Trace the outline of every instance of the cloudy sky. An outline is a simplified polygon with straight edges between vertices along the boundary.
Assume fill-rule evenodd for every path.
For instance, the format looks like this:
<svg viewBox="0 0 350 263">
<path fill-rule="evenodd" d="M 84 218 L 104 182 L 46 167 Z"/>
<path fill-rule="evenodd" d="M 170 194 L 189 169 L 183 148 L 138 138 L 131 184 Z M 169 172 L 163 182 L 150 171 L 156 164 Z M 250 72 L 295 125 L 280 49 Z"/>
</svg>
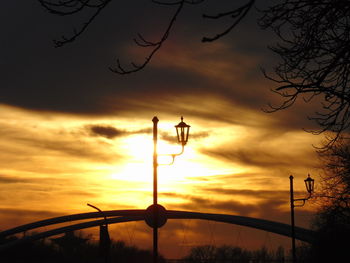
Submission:
<svg viewBox="0 0 350 263">
<path fill-rule="evenodd" d="M 190 139 L 183 155 L 177 158 L 174 165 L 159 167 L 159 202 L 168 209 L 221 213 L 249 216 L 289 223 L 289 175 L 294 174 L 297 194 L 304 196 L 303 180 L 309 172 L 317 181 L 319 164 L 313 145 L 321 144 L 322 138 L 303 131 L 314 128 L 307 118 L 313 111 L 312 106 L 298 100 L 294 108 L 274 113 L 265 113 L 269 103 L 277 106 L 281 99 L 269 90 L 276 85 L 262 76 L 261 67 L 272 73 L 278 59 L 267 47 L 277 42 L 270 31 L 261 31 L 256 23 L 257 13 L 254 9 L 232 33 L 213 43 L 201 43 L 202 36 L 213 36 L 229 25 L 230 20 L 204 20 L 201 15 L 225 11 L 227 7 L 232 7 L 232 1 L 208 1 L 200 5 L 186 5 L 178 17 L 168 40 L 146 68 L 134 74 L 121 75 L 110 72 L 118 57 L 125 68 L 132 68 L 131 62 L 141 64 L 150 49 L 138 47 L 133 40 L 140 33 L 149 41 L 155 41 L 161 36 L 177 6 L 159 6 L 148 0 L 112 1 L 82 36 L 75 41 L 60 48 L 54 48 L 53 40 L 72 34 L 91 14 L 86 12 L 73 16 L 57 16 L 50 14 L 36 1 L 13 0 L 2 3 L 0 18 L 2 29 L 0 40 L 0 216 L 1 230 L 48 217 L 92 211 L 87 202 L 106 210 L 112 209 L 145 208 L 152 203 L 152 117 L 159 116 L 159 153 L 173 153 L 179 151 L 174 127 L 182 115 L 191 128 Z M 171 222 L 164 227 L 161 252 L 173 257 L 185 252 L 181 248 L 173 249 L 175 243 L 188 247 L 211 242 L 222 243 L 240 239 L 240 230 L 245 231 L 243 245 L 263 245 L 267 234 L 236 227 L 190 221 Z M 151 231 L 142 223 L 123 228 L 114 227 L 115 239 L 122 237 L 131 243 L 139 243 L 151 247 Z M 307 228 L 315 207 L 310 204 L 296 212 L 296 224 Z M 167 236 L 178 237 L 173 242 Z"/>
</svg>

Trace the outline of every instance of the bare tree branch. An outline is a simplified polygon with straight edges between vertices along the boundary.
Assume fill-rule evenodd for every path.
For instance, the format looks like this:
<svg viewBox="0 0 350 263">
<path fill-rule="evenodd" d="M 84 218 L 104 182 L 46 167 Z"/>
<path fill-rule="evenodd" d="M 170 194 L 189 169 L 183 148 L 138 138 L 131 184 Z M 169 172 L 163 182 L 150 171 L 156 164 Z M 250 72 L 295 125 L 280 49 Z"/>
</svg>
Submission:
<svg viewBox="0 0 350 263">
<path fill-rule="evenodd" d="M 308 1 L 284 0 L 264 11 L 264 15 L 259 21 L 262 28 L 272 28 L 282 42 L 271 48 L 283 60 L 274 69 L 275 76 L 269 76 L 264 72 L 265 77 L 277 83 L 278 87 L 272 90 L 283 98 L 283 102 L 279 105 L 270 107 L 270 112 L 288 108 L 293 105 L 297 98 L 306 96 L 308 102 L 316 98 L 320 99 L 320 109 L 308 119 L 315 121 L 319 125 L 320 129 L 311 132 L 318 134 L 328 131 L 333 132 L 334 136 L 330 140 L 328 146 L 335 142 L 343 132 L 350 128 L 350 88 L 349 83 L 350 77 L 350 2 L 342 0 L 326 0 Z"/>
<path fill-rule="evenodd" d="M 320 182 L 322 187 L 318 196 L 323 202 L 324 210 L 335 209 L 340 213 L 337 215 L 346 216 L 348 221 L 350 214 L 350 153 L 349 138 L 339 137 L 339 140 L 326 150 L 319 152 L 321 159 L 324 163 L 324 171 L 321 177 L 322 181 Z"/>
<path fill-rule="evenodd" d="M 255 0 L 249 0 L 247 3 L 241 6 L 240 7 L 227 12 L 221 13 L 214 15 L 208 15 L 204 14 L 202 18 L 218 19 L 229 16 L 233 19 L 232 23 L 227 29 L 213 37 L 204 37 L 202 38 L 202 42 L 212 42 L 228 34 L 233 28 L 237 26 L 246 15 L 253 6 L 255 2 Z"/>
<path fill-rule="evenodd" d="M 159 41 L 155 42 L 153 42 L 145 40 L 141 34 L 138 34 L 138 36 L 141 41 L 141 43 L 139 40 L 135 39 L 134 40 L 137 45 L 141 47 L 151 47 L 152 49 L 148 56 L 147 56 L 142 64 L 138 65 L 132 62 L 132 64 L 131 62 L 132 68 L 130 69 L 125 69 L 121 64 L 119 59 L 118 58 L 116 62 L 117 66 L 115 67 L 109 67 L 110 70 L 115 73 L 122 74 L 128 74 L 136 72 L 141 70 L 150 62 L 152 58 L 155 54 L 162 46 L 163 44 L 167 39 L 171 30 L 174 25 L 177 18 L 184 6 L 184 4 L 188 1 L 182 0 L 181 1 L 175 2 L 170 5 L 176 5 L 178 6 L 167 27 Z"/>
<path fill-rule="evenodd" d="M 64 36 L 61 36 L 61 40 L 54 40 L 55 47 L 61 47 L 66 44 L 72 42 L 78 38 L 78 37 L 84 33 L 89 26 L 96 18 L 100 13 L 112 0 L 38 0 L 41 5 L 47 10 L 51 13 L 62 16 L 73 15 L 82 11 L 85 9 L 96 9 L 93 13 L 87 20 L 87 21 L 82 24 L 79 29 L 74 29 L 72 35 L 68 37 Z"/>
<path fill-rule="evenodd" d="M 83 11 L 84 10 L 94 10 L 92 14 L 78 29 L 73 29 L 73 33 L 68 37 L 63 35 L 60 40 L 54 40 L 55 47 L 61 47 L 76 40 L 80 36 L 83 34 L 101 12 L 112 0 L 38 0 L 41 5 L 52 14 L 63 16 L 73 15 Z M 178 6 L 174 14 L 171 18 L 164 32 L 158 41 L 153 42 L 145 39 L 141 34 L 138 34 L 134 41 L 139 47 L 146 48 L 150 48 L 151 50 L 143 63 L 137 65 L 133 62 L 131 62 L 132 69 L 127 69 L 121 65 L 120 59 L 116 59 L 116 66 L 108 68 L 113 72 L 120 74 L 127 74 L 137 72 L 146 67 L 156 53 L 162 46 L 167 39 L 174 25 L 176 20 L 183 8 L 185 4 L 196 5 L 204 2 L 206 0 L 178 0 L 170 1 L 152 0 L 153 3 L 168 6 Z M 231 26 L 221 33 L 212 38 L 203 38 L 202 42 L 214 41 L 227 34 L 243 19 L 254 4 L 255 0 L 247 0 L 248 2 L 244 5 L 229 12 L 211 16 L 207 15 L 203 15 L 204 18 L 218 19 L 225 16 L 231 16 L 233 19 L 233 23 Z"/>
</svg>

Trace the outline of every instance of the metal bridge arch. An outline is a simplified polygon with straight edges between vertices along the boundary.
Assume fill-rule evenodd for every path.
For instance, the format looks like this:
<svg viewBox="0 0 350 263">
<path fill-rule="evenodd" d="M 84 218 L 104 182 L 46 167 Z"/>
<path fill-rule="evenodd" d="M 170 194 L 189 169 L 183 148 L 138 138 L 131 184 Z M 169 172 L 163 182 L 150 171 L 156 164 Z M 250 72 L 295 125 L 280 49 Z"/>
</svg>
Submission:
<svg viewBox="0 0 350 263">
<path fill-rule="evenodd" d="M 291 226 L 287 224 L 261 219 L 250 217 L 222 214 L 205 213 L 170 210 L 166 210 L 166 215 L 167 219 L 192 219 L 207 220 L 238 225 L 254 228 L 282 235 L 291 237 Z M 71 231 L 93 227 L 106 223 L 110 224 L 135 221 L 141 221 L 145 219 L 147 213 L 146 210 L 137 209 L 135 210 L 115 210 L 103 211 L 104 215 L 110 218 L 90 221 L 63 227 L 59 227 L 51 230 L 42 232 L 0 245 L 0 251 L 23 243 L 40 239 L 60 234 Z M 12 235 L 38 228 L 51 225 L 79 220 L 92 219 L 102 217 L 101 212 L 92 212 L 86 213 L 76 214 L 52 218 L 31 223 L 20 226 L 0 232 L 0 239 Z M 305 242 L 312 243 L 315 239 L 315 232 L 304 228 L 295 227 L 295 238 Z"/>
</svg>

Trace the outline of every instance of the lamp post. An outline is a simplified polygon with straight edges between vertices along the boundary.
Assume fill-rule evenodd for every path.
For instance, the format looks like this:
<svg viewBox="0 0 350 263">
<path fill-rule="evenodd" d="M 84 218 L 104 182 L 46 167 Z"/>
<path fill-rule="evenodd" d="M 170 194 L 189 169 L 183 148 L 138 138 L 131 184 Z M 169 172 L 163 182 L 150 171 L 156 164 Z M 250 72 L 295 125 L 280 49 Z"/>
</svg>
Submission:
<svg viewBox="0 0 350 263">
<path fill-rule="evenodd" d="M 304 180 L 306 189 L 309 194 L 308 197 L 304 198 L 294 199 L 293 180 L 294 178 L 291 174 L 289 178 L 290 180 L 290 197 L 291 217 L 291 227 L 292 247 L 292 262 L 295 263 L 296 261 L 296 257 L 295 236 L 295 227 L 294 212 L 294 208 L 296 207 L 300 207 L 304 206 L 306 201 L 310 198 L 314 190 L 314 179 L 311 178 L 309 173 L 308 177 Z M 294 203 L 297 202 L 302 200 L 302 203 L 297 205 Z"/>
<path fill-rule="evenodd" d="M 159 120 L 155 115 L 152 120 L 153 124 L 153 142 L 154 146 L 153 151 L 153 205 L 147 209 L 150 211 L 153 211 L 153 220 L 149 224 L 153 229 L 153 262 L 156 263 L 158 262 L 158 228 L 165 224 L 166 220 L 159 218 L 159 214 L 160 210 L 165 211 L 164 207 L 158 205 L 158 183 L 157 179 L 158 173 L 158 153 L 157 149 L 158 135 L 158 124 Z M 171 164 L 173 163 L 176 156 L 181 155 L 184 151 L 184 147 L 188 141 L 189 133 L 190 126 L 183 122 L 183 117 L 181 117 L 181 122 L 177 125 L 175 125 L 177 136 L 178 142 L 182 144 L 182 149 L 180 153 L 174 154 L 170 154 L 173 159 Z"/>
<path fill-rule="evenodd" d="M 100 224 L 100 236 L 99 247 L 99 251 L 104 258 L 104 262 L 107 263 L 110 261 L 110 249 L 111 241 L 109 236 L 108 229 L 107 217 L 103 211 L 97 207 L 93 205 L 88 203 L 87 205 L 97 210 L 104 218 L 105 225 Z"/>
</svg>

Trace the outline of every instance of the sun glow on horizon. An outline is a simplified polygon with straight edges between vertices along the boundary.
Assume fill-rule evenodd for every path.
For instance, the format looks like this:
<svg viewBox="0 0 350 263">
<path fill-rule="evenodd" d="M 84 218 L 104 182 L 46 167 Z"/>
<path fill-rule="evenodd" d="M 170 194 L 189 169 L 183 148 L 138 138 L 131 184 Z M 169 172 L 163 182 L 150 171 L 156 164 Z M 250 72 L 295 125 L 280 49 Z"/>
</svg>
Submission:
<svg viewBox="0 0 350 263">
<path fill-rule="evenodd" d="M 189 142 L 185 147 L 183 154 L 176 156 L 173 164 L 171 164 L 172 160 L 171 154 L 175 154 L 181 152 L 181 146 L 173 144 L 158 138 L 158 183 L 162 191 L 172 191 L 181 184 L 183 191 L 186 191 L 186 185 L 191 184 L 196 177 L 211 177 L 217 175 L 224 175 L 226 174 L 241 173 L 245 170 L 241 167 L 228 167 L 225 163 L 218 160 L 214 160 L 207 156 L 200 153 L 197 148 L 198 144 Z M 140 182 L 152 182 L 153 178 L 153 143 L 152 136 L 145 134 L 140 134 L 127 137 L 123 139 L 123 143 L 119 147 L 123 153 L 128 156 L 128 161 L 121 166 L 117 167 L 110 175 L 111 178 L 123 181 Z"/>
</svg>

